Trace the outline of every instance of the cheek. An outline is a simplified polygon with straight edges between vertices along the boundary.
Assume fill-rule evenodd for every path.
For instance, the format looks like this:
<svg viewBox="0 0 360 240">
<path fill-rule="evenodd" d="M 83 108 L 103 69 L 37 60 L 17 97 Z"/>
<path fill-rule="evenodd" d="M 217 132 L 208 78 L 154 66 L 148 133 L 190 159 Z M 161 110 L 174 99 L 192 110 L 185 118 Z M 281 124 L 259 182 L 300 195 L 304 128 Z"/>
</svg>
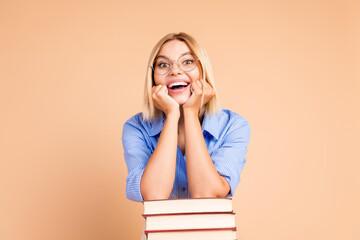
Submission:
<svg viewBox="0 0 360 240">
<path fill-rule="evenodd" d="M 200 80 L 201 78 L 201 70 L 197 68 L 198 69 L 194 69 L 194 71 L 192 71 L 189 75 L 192 81 Z"/>
<path fill-rule="evenodd" d="M 196 77 L 197 79 L 201 79 L 202 77 L 202 69 L 200 64 L 198 64 L 198 65 L 195 70 L 196 70 Z"/>
<path fill-rule="evenodd" d="M 154 75 L 154 81 L 156 85 L 162 84 L 164 81 L 163 82 L 163 77 L 158 75 Z"/>
</svg>

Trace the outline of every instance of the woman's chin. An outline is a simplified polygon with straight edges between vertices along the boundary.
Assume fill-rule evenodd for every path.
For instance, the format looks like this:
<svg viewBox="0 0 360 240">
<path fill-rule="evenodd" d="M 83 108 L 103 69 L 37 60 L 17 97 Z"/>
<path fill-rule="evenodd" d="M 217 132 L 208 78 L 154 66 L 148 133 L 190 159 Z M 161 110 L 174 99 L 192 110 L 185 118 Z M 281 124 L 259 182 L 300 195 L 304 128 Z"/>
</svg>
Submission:
<svg viewBox="0 0 360 240">
<path fill-rule="evenodd" d="M 190 96 L 177 96 L 172 98 L 174 98 L 174 99 L 180 106 L 186 103 L 189 97 Z"/>
</svg>

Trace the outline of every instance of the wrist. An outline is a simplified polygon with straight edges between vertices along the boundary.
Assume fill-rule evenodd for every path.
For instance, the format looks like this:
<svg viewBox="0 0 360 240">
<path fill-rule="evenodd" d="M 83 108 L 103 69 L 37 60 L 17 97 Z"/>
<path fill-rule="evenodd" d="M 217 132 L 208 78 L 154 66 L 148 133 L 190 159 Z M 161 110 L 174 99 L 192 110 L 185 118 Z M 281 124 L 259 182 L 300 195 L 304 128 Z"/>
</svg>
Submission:
<svg viewBox="0 0 360 240">
<path fill-rule="evenodd" d="M 170 110 L 167 112 L 165 114 L 167 118 L 172 118 L 179 119 L 180 117 L 180 111 L 177 107 L 177 109 L 174 109 Z"/>
<path fill-rule="evenodd" d="M 183 110 L 184 117 L 194 117 L 198 118 L 198 112 L 197 110 L 192 108 L 188 108 L 184 107 Z"/>
</svg>

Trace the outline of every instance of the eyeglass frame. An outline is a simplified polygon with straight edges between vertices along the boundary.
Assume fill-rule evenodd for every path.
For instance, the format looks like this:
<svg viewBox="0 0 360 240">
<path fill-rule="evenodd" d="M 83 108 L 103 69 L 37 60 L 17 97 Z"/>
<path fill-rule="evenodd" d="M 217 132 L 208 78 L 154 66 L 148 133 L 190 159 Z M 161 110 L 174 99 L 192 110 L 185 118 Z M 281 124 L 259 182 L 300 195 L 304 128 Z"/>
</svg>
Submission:
<svg viewBox="0 0 360 240">
<path fill-rule="evenodd" d="M 172 70 L 174 64 L 171 62 L 176 62 L 176 64 L 180 70 L 181 69 L 184 72 L 190 72 L 194 70 L 196 66 L 191 70 L 187 71 L 185 71 L 181 68 L 179 62 L 178 64 L 179 59 L 183 57 L 184 56 L 188 55 L 192 55 L 195 59 L 195 61 L 199 61 L 201 60 L 194 55 L 194 54 L 188 52 L 183 54 L 176 60 L 172 60 L 164 56 L 158 56 L 154 59 L 153 64 L 150 65 L 154 74 L 155 73 L 158 75 L 164 75 L 168 73 Z M 169 70 L 166 72 L 162 74 L 157 73 L 155 71 L 154 64 L 160 57 L 164 58 L 170 61 L 171 64 Z"/>
</svg>

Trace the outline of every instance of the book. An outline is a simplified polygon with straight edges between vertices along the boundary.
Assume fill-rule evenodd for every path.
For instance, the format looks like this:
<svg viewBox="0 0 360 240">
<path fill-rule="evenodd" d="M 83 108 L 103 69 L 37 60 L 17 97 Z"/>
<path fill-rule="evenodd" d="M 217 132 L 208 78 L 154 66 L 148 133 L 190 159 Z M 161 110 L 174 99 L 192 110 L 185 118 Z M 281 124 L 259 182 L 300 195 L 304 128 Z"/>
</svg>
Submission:
<svg viewBox="0 0 360 240">
<path fill-rule="evenodd" d="M 231 212 L 204 212 L 200 213 L 185 213 L 165 214 L 161 214 L 143 215 L 146 219 L 146 230 L 165 230 L 188 229 L 200 229 L 223 228 L 232 228 L 236 227 L 235 222 L 235 213 Z"/>
<path fill-rule="evenodd" d="M 175 199 L 159 200 L 143 201 L 144 207 L 144 214 L 142 215 L 145 219 L 145 225 L 144 232 L 148 240 L 196 240 L 209 239 L 233 240 L 237 240 L 236 233 L 235 214 L 233 211 L 231 198 L 191 198 L 189 199 Z"/>
<path fill-rule="evenodd" d="M 194 229 L 174 230 L 170 230 L 150 231 L 146 231 L 147 236 L 147 240 L 204 240 L 237 240 L 236 232 L 236 228 L 224 228 L 222 229 Z"/>
<path fill-rule="evenodd" d="M 232 198 L 190 198 L 188 199 L 179 199 L 161 200 L 143 201 L 144 207 L 144 214 L 155 214 L 176 213 L 185 213 L 208 212 L 230 212 L 233 210 L 232 203 Z"/>
</svg>

